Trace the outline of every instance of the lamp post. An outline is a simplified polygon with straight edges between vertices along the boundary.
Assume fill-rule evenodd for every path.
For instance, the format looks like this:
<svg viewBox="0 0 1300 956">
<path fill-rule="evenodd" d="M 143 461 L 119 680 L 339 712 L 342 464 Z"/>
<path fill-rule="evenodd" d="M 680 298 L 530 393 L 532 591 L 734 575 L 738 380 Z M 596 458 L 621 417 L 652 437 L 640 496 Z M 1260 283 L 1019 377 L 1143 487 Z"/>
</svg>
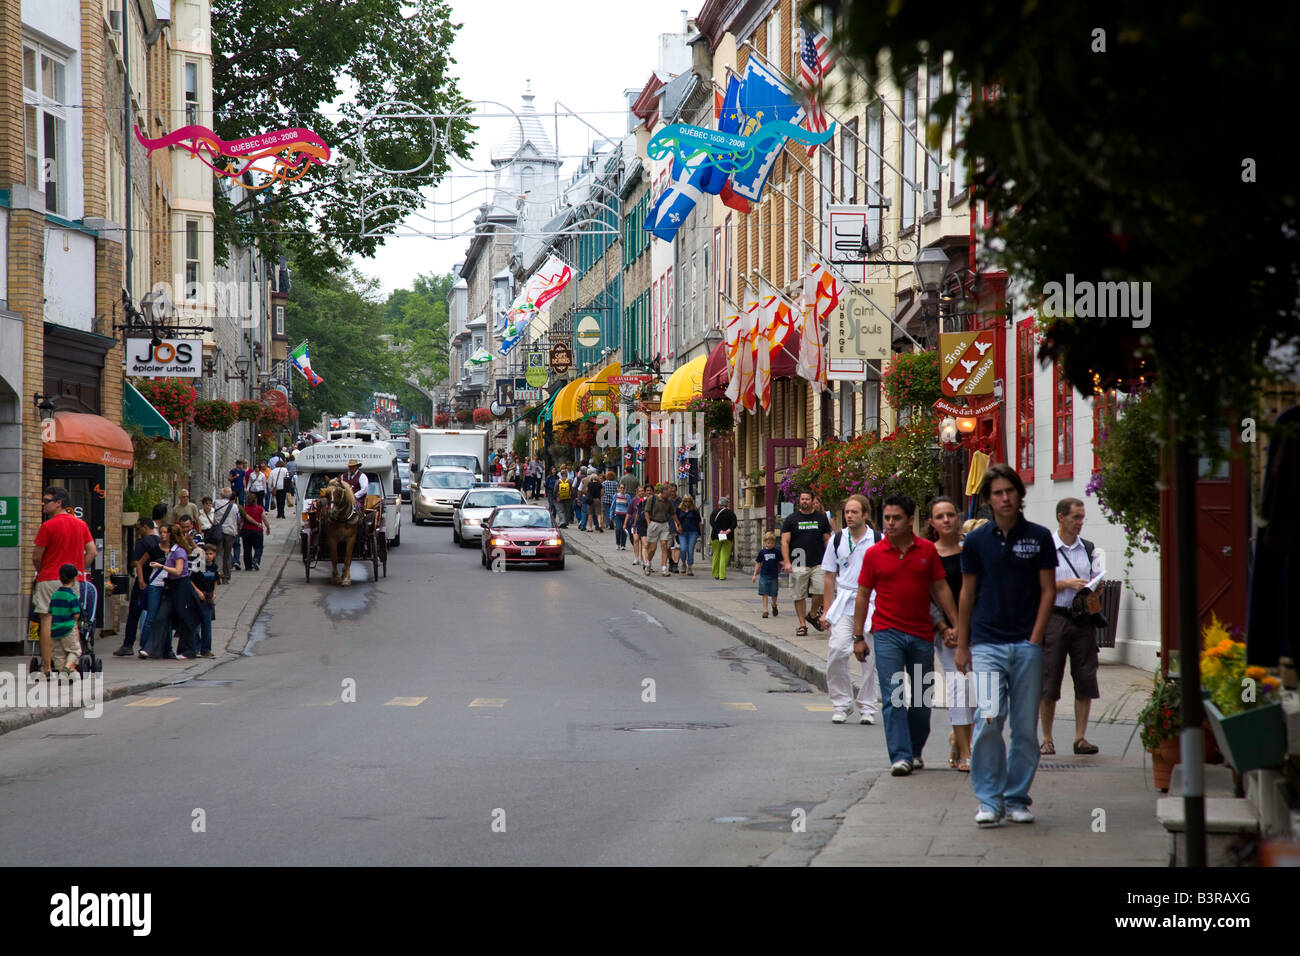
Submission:
<svg viewBox="0 0 1300 956">
<path fill-rule="evenodd" d="M 54 417 L 55 407 L 53 400 L 54 396 L 37 393 L 33 395 L 35 407 L 39 410 L 40 418 L 43 426 L 48 423 L 53 421 Z"/>
</svg>

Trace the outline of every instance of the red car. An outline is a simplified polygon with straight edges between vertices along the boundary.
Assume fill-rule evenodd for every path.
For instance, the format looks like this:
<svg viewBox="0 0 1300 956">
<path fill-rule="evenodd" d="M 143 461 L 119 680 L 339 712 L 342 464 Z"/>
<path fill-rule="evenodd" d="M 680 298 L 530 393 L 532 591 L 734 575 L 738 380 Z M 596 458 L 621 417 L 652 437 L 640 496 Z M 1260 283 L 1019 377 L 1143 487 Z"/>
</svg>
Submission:
<svg viewBox="0 0 1300 956">
<path fill-rule="evenodd" d="M 555 569 L 564 569 L 564 544 L 561 532 L 556 528 L 547 508 L 530 505 L 504 505 L 496 507 L 483 522 L 481 541 L 481 563 L 484 568 L 491 568 L 498 557 L 503 558 L 506 566 L 522 564 L 546 564 Z"/>
</svg>

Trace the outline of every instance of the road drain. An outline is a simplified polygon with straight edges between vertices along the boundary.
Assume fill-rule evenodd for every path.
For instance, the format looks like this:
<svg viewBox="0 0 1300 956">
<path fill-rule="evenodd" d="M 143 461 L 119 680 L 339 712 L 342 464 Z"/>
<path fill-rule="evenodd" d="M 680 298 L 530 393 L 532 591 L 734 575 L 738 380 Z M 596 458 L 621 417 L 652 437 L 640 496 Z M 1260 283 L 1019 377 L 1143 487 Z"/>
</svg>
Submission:
<svg viewBox="0 0 1300 956">
<path fill-rule="evenodd" d="M 1040 761 L 1038 765 L 1038 770 L 1057 771 L 1063 771 L 1083 769 L 1087 769 L 1089 765 L 1085 764 L 1077 763 L 1045 762 Z"/>
<path fill-rule="evenodd" d="M 733 725 L 725 723 L 703 722 L 664 722 L 633 725 L 619 725 L 611 728 L 615 730 L 633 732 L 663 731 L 686 730 L 702 730 L 725 729 Z"/>
</svg>

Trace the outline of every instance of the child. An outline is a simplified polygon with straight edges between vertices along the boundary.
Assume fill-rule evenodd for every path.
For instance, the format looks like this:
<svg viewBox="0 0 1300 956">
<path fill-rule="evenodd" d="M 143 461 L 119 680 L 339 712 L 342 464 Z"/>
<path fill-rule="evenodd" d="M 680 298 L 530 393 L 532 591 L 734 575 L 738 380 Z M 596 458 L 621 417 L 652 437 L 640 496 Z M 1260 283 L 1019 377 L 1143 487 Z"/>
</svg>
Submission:
<svg viewBox="0 0 1300 956">
<path fill-rule="evenodd" d="M 768 530 L 763 537 L 764 547 L 756 556 L 755 566 L 751 581 L 758 579 L 758 592 L 763 598 L 762 618 L 769 618 L 768 597 L 772 599 L 771 612 L 772 616 L 778 616 L 777 599 L 779 587 L 779 576 L 781 565 L 781 555 L 776 549 L 776 533 Z"/>
<path fill-rule="evenodd" d="M 199 602 L 200 625 L 199 646 L 199 657 L 212 658 L 212 632 L 211 623 L 214 617 L 215 591 L 218 583 L 217 548 L 212 544 L 208 544 L 204 546 L 205 561 L 202 571 L 194 571 L 191 575 L 191 582 Z"/>
<path fill-rule="evenodd" d="M 76 567 L 69 562 L 60 566 L 59 577 L 61 587 L 56 590 L 50 600 L 51 625 L 50 632 L 52 641 L 65 655 L 64 671 L 70 674 L 76 671 L 81 652 L 77 622 L 81 612 L 81 604 L 78 589 L 73 586 L 78 574 Z"/>
</svg>

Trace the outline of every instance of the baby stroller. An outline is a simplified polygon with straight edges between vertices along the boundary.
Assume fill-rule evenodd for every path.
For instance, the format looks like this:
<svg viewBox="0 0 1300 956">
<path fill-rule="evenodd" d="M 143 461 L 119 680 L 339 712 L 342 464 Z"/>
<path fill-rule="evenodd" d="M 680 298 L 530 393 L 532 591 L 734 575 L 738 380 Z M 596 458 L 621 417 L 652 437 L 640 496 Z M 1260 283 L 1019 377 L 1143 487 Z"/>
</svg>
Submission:
<svg viewBox="0 0 1300 956">
<path fill-rule="evenodd" d="M 103 659 L 96 655 L 94 650 L 96 629 L 95 620 L 98 602 L 98 591 L 90 580 L 81 580 L 81 611 L 78 621 L 78 629 L 82 650 L 77 666 L 77 673 L 84 677 L 92 673 L 103 673 Z M 32 655 L 29 664 L 29 673 L 39 673 L 42 669 L 43 663 L 39 646 L 39 617 L 33 610 L 29 614 L 29 619 L 32 623 L 29 633 L 29 651 Z M 56 667 L 53 672 L 62 672 Z"/>
</svg>

